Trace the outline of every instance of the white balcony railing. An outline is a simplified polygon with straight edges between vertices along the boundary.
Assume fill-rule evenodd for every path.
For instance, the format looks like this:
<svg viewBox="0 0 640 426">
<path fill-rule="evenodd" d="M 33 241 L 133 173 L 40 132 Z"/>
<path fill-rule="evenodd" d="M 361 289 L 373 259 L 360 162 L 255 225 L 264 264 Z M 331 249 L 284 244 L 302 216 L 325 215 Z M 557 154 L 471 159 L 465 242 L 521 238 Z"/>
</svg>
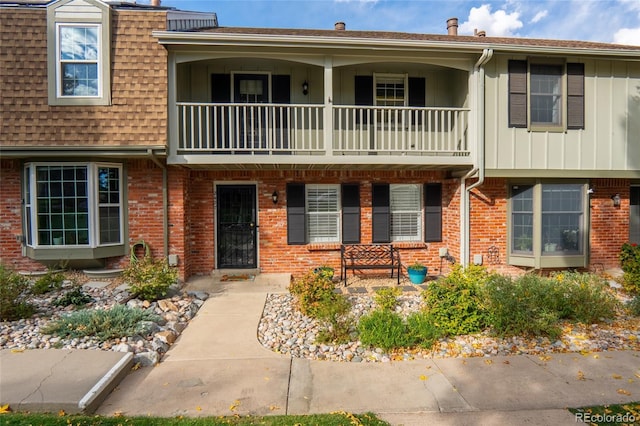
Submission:
<svg viewBox="0 0 640 426">
<path fill-rule="evenodd" d="M 178 144 L 177 155 L 210 154 L 314 155 L 402 155 L 465 156 L 469 154 L 468 131 L 469 108 L 462 108 L 331 106 L 333 123 L 329 125 L 331 146 L 325 146 L 324 105 L 258 104 L 232 104 L 186 103 L 177 103 Z"/>
</svg>

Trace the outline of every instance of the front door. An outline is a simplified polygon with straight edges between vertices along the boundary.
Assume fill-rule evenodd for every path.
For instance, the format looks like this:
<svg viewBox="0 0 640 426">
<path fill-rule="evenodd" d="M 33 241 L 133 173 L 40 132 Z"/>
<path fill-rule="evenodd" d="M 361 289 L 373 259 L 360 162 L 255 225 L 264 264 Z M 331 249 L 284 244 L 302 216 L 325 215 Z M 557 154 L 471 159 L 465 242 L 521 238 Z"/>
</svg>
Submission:
<svg viewBox="0 0 640 426">
<path fill-rule="evenodd" d="M 257 256 L 256 189 L 256 185 L 218 185 L 217 190 L 217 258 L 218 268 L 257 268 Z"/>
</svg>

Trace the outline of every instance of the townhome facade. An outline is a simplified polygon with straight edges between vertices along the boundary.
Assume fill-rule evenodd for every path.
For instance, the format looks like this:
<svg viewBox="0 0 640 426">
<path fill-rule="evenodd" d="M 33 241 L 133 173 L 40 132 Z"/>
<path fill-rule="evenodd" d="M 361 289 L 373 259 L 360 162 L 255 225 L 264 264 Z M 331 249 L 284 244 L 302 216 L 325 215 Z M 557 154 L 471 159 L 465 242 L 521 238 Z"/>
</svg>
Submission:
<svg viewBox="0 0 640 426">
<path fill-rule="evenodd" d="M 132 246 L 144 240 L 156 257 L 169 257 L 184 279 L 218 269 L 252 269 L 299 274 L 321 265 L 339 266 L 341 244 L 391 243 L 399 249 L 403 265 L 421 260 L 434 274 L 446 273 L 451 262 L 484 264 L 493 269 L 513 273 L 546 268 L 604 269 L 618 265 L 618 249 L 624 241 L 640 242 L 640 48 L 595 43 L 457 36 L 457 20 L 447 21 L 448 35 L 352 31 L 339 22 L 330 30 L 309 30 L 219 27 L 214 14 L 195 14 L 166 8 L 85 0 L 61 0 L 37 6 L 4 6 L 0 11 L 3 58 L 0 82 L 2 94 L 0 215 L 2 262 L 24 270 L 63 260 L 101 267 L 124 267 Z M 21 25 L 20 41 L 9 27 Z"/>
</svg>

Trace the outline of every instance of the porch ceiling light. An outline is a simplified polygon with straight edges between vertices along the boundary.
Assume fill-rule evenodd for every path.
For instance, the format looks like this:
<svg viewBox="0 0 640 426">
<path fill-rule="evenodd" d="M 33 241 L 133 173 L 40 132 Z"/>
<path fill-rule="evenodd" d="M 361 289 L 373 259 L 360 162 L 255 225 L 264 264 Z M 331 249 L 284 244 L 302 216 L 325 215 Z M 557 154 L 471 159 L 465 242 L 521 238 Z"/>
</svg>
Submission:
<svg viewBox="0 0 640 426">
<path fill-rule="evenodd" d="M 621 203 L 621 198 L 618 192 L 617 194 L 612 195 L 611 198 L 613 202 L 613 206 L 616 207 L 620 207 Z"/>
<path fill-rule="evenodd" d="M 277 204 L 278 202 L 278 192 L 276 191 L 275 190 L 272 194 L 272 200 L 274 204 Z"/>
<path fill-rule="evenodd" d="M 309 86 L 308 82 L 305 80 L 302 85 L 302 89 L 303 95 L 307 95 L 308 94 Z"/>
</svg>

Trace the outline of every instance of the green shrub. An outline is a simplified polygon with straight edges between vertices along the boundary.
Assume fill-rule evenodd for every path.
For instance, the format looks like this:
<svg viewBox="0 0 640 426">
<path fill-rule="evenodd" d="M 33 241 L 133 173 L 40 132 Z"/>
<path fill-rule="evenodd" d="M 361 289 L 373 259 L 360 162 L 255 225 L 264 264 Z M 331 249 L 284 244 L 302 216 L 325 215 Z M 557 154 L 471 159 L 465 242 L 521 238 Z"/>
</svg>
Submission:
<svg viewBox="0 0 640 426">
<path fill-rule="evenodd" d="M 610 291 L 608 285 L 604 279 L 594 274 L 588 273 L 563 272 L 552 275 L 552 278 L 555 282 L 555 299 L 562 301 L 562 309 L 557 311 L 560 319 L 567 319 L 588 324 L 601 322 L 602 320 L 614 318 L 619 304 Z"/>
<path fill-rule="evenodd" d="M 436 341 L 443 335 L 442 331 L 434 325 L 431 316 L 425 312 L 416 312 L 409 315 L 406 321 L 408 332 L 410 336 L 410 339 L 414 344 L 424 348 L 431 348 Z"/>
<path fill-rule="evenodd" d="M 81 287 L 78 286 L 67 292 L 62 296 L 54 301 L 52 305 L 60 307 L 65 307 L 71 305 L 78 306 L 82 306 L 93 301 L 92 297 L 83 292 Z"/>
<path fill-rule="evenodd" d="M 116 305 L 109 310 L 91 309 L 85 309 L 74 312 L 50 323 L 41 330 L 45 334 L 53 334 L 65 338 L 77 338 L 89 336 L 95 337 L 102 342 L 112 338 L 132 336 L 138 334 L 146 334 L 143 322 L 148 321 L 158 322 L 161 318 L 156 315 L 138 308 L 129 308 L 124 305 Z"/>
<path fill-rule="evenodd" d="M 35 295 L 39 295 L 47 293 L 53 291 L 60 290 L 64 281 L 64 276 L 62 273 L 56 272 L 50 270 L 44 275 L 40 277 L 36 280 L 31 288 L 31 293 Z"/>
<path fill-rule="evenodd" d="M 398 302 L 398 297 L 402 294 L 402 290 L 398 287 L 383 287 L 375 291 L 374 300 L 380 309 L 384 310 L 391 311 L 395 310 Z"/>
<path fill-rule="evenodd" d="M 620 256 L 619 256 L 622 269 L 624 273 L 622 279 L 622 284 L 625 290 L 634 294 L 640 294 L 640 245 L 633 243 L 625 243 L 621 248 Z"/>
<path fill-rule="evenodd" d="M 384 310 L 375 310 L 370 313 L 361 317 L 358 326 L 358 330 L 360 334 L 360 340 L 363 344 L 381 348 L 385 350 L 396 348 L 411 346 L 413 345 L 412 337 L 407 331 L 407 327 L 399 314 Z"/>
<path fill-rule="evenodd" d="M 335 300 L 337 295 L 334 291 L 334 283 L 324 274 L 317 274 L 311 271 L 292 281 L 289 286 L 289 291 L 295 296 L 296 306 L 302 313 L 313 318 L 318 318 L 318 309 L 325 309 L 320 306 L 324 303 L 330 303 Z"/>
<path fill-rule="evenodd" d="M 178 277 L 178 273 L 176 269 L 169 267 L 168 263 L 164 260 L 155 260 L 148 255 L 139 261 L 133 259 L 123 273 L 124 278 L 128 280 L 131 293 L 140 298 L 150 301 L 156 300 L 165 296 L 170 286 L 176 282 Z"/>
<path fill-rule="evenodd" d="M 526 274 L 514 280 L 503 276 L 493 276 L 485 286 L 489 313 L 490 324 L 497 335 L 544 335 L 553 339 L 559 337 L 561 331 L 559 325 L 559 320 L 569 320 L 587 323 L 592 323 L 614 317 L 617 305 L 616 299 L 609 293 L 603 280 L 592 274 L 584 274 L 572 272 L 561 272 L 547 278 L 531 274 Z"/>
<path fill-rule="evenodd" d="M 320 324 L 321 329 L 318 333 L 317 340 L 320 343 L 344 343 L 349 341 L 351 329 L 353 325 L 353 319 L 350 314 L 351 309 L 351 305 L 345 296 L 339 294 L 335 294 L 329 299 L 323 299 L 317 306 L 314 313 Z"/>
<path fill-rule="evenodd" d="M 636 316 L 640 316 L 640 295 L 636 295 L 633 299 L 628 302 L 627 301 L 626 307 L 631 314 L 631 315 Z"/>
<path fill-rule="evenodd" d="M 35 311 L 35 307 L 26 301 L 29 287 L 29 283 L 28 279 L 0 264 L 0 321 L 11 321 L 30 317 Z"/>
<path fill-rule="evenodd" d="M 427 289 L 421 293 L 426 306 L 426 310 L 430 316 L 434 325 L 447 335 L 458 335 L 478 332 L 486 326 L 488 321 L 483 299 L 482 288 L 491 275 L 482 267 L 473 265 L 465 268 L 455 264 L 452 271 L 447 277 L 439 279 L 431 283 Z"/>
</svg>

